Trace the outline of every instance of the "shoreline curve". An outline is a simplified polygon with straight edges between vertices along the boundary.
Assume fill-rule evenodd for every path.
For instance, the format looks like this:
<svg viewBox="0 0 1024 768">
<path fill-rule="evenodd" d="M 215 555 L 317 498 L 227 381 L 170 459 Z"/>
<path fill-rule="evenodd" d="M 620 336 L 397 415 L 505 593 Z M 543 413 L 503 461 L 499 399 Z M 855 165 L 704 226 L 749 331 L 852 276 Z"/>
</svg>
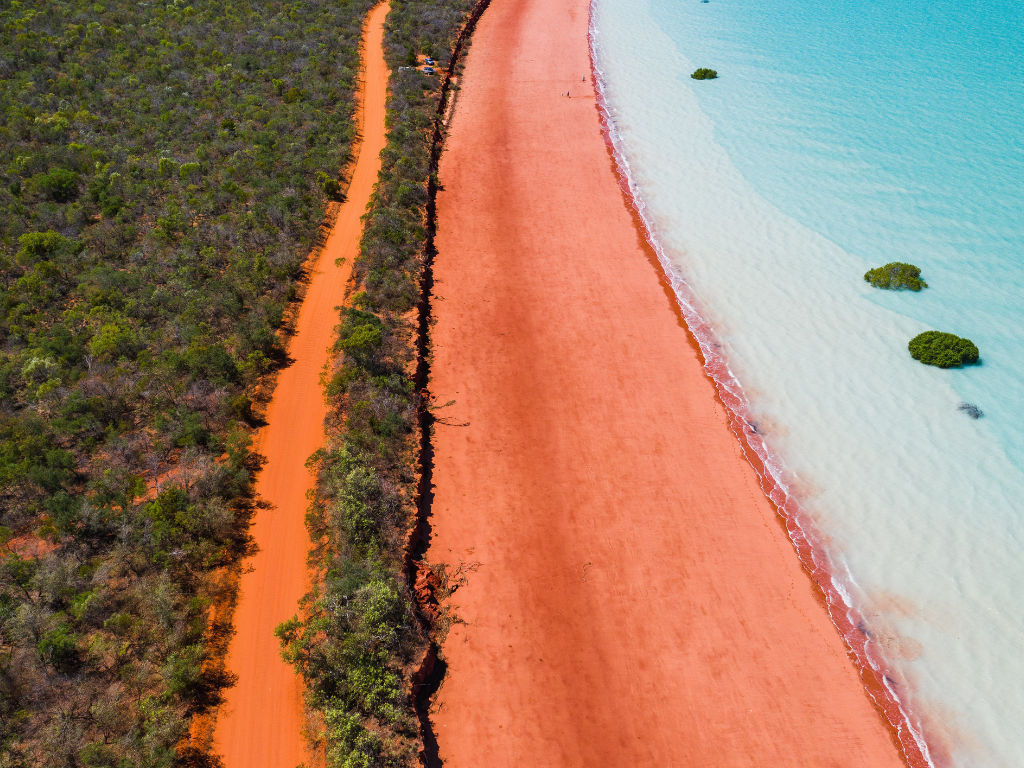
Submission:
<svg viewBox="0 0 1024 768">
<path fill-rule="evenodd" d="M 760 478 L 763 492 L 776 510 L 808 577 L 821 594 L 821 600 L 859 668 L 865 689 L 899 745 L 903 758 L 911 768 L 935 768 L 937 756 L 943 765 L 950 760 L 938 749 L 930 749 L 921 721 L 915 722 L 912 704 L 901 699 L 895 678 L 903 678 L 898 672 L 890 669 L 883 651 L 862 628 L 865 623 L 862 613 L 835 580 L 852 583 L 852 576 L 836 566 L 823 544 L 825 537 L 818 532 L 814 522 L 787 487 L 785 465 L 756 429 L 753 412 L 742 386 L 733 373 L 724 354 L 714 351 L 721 348 L 713 328 L 700 312 L 700 300 L 683 277 L 678 275 L 657 237 L 638 185 L 634 180 L 605 94 L 606 84 L 597 64 L 597 41 L 593 15 L 597 0 L 590 0 L 590 23 L 588 33 L 592 77 L 596 85 L 597 107 L 606 144 L 625 199 L 632 213 L 639 234 L 653 256 L 653 264 L 670 292 L 692 344 L 698 349 L 704 369 L 715 386 L 717 398 L 730 415 L 730 429 L 740 444 L 745 458 Z"/>
</svg>

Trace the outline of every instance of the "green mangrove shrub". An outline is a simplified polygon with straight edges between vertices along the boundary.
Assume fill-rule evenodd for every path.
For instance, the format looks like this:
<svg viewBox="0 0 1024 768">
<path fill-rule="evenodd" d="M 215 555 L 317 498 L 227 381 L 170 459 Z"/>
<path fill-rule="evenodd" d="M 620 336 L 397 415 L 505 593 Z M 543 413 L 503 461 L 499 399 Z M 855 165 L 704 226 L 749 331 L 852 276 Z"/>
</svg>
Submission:
<svg viewBox="0 0 1024 768">
<path fill-rule="evenodd" d="M 691 74 L 691 78 L 697 80 L 703 80 L 716 79 L 718 75 L 717 71 L 709 68 L 699 68 Z"/>
<path fill-rule="evenodd" d="M 980 357 L 979 350 L 973 342 L 952 334 L 936 331 L 927 331 L 917 336 L 908 343 L 909 351 L 914 359 L 926 364 L 942 368 L 950 368 L 979 363 Z"/>
<path fill-rule="evenodd" d="M 909 263 L 893 262 L 868 271 L 864 276 L 865 281 L 877 288 L 892 290 L 911 290 L 916 292 L 928 287 L 927 283 L 920 278 L 921 269 Z"/>
</svg>

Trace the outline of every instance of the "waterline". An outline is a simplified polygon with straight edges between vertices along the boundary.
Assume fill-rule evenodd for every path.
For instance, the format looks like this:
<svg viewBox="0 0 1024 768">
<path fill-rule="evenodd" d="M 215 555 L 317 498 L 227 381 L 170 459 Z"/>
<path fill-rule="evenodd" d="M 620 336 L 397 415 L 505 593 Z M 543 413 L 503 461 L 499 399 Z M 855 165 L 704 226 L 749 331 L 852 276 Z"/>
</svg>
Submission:
<svg viewBox="0 0 1024 768">
<path fill-rule="evenodd" d="M 962 765 L 1011 765 L 1024 740 L 1018 715 L 1024 712 L 1020 600 L 1014 587 L 1024 579 L 1016 554 L 1023 537 L 1016 513 L 1024 486 L 1015 436 L 1006 434 L 1005 408 L 1017 400 L 1012 348 L 995 338 L 1019 318 L 1005 317 L 986 327 L 977 316 L 1008 304 L 1022 276 L 1004 258 L 1006 243 L 995 244 L 983 261 L 999 268 L 981 277 L 976 259 L 965 281 L 952 272 L 965 258 L 956 240 L 923 267 L 932 286 L 923 296 L 879 295 L 860 280 L 865 269 L 883 263 L 880 242 L 907 243 L 928 219 L 903 217 L 874 215 L 880 203 L 865 204 L 864 186 L 883 198 L 910 186 L 897 170 L 866 172 L 864 154 L 854 146 L 845 152 L 815 132 L 810 107 L 758 125 L 726 89 L 749 75 L 726 59 L 729 45 L 752 61 L 766 56 L 733 37 L 718 47 L 714 60 L 689 61 L 677 42 L 697 33 L 678 26 L 696 12 L 741 13 L 729 2 L 689 7 L 596 0 L 591 38 L 612 141 L 630 191 L 721 393 L 766 479 L 766 491 L 785 513 L 794 542 L 829 596 L 831 615 L 864 666 L 874 670 L 889 704 L 885 708 L 909 752 L 919 751 L 922 765 L 940 761 L 947 751 Z M 968 371 L 935 371 L 910 360 L 905 341 L 943 321 L 942 329 L 969 335 L 980 344 L 985 365 Z M 962 231 L 1004 233 L 1010 225 L 992 223 L 1015 206 L 1012 179 L 1001 186 L 992 206 Z M 783 155 L 793 166 L 786 184 L 811 190 L 799 200 L 772 187 L 770 178 L 747 179 L 749 167 L 777 168 Z M 765 161 L 763 144 L 751 149 L 751 135 L 762 130 L 772 140 L 778 124 L 808 135 L 802 147 L 771 145 L 773 158 Z M 950 213 L 926 194 L 936 181 L 921 176 L 910 196 L 929 212 Z M 691 85 L 687 74 L 697 66 L 715 66 L 721 80 Z M 744 119 L 746 127 L 728 132 L 707 114 L 703 98 L 717 115 Z M 988 416 L 975 422 L 956 409 L 962 400 L 981 403 Z M 830 120 L 843 120 L 857 94 L 842 92 L 848 108 L 821 105 Z M 929 225 L 920 235 L 935 249 L 948 231 Z M 830 183 L 823 172 L 834 176 L 827 211 L 815 208 Z M 958 289 L 968 297 L 958 305 L 951 297 Z M 789 214 L 764 196 L 786 202 Z M 754 61 L 767 70 L 777 62 Z M 730 152 L 717 141 L 725 134 Z"/>
</svg>

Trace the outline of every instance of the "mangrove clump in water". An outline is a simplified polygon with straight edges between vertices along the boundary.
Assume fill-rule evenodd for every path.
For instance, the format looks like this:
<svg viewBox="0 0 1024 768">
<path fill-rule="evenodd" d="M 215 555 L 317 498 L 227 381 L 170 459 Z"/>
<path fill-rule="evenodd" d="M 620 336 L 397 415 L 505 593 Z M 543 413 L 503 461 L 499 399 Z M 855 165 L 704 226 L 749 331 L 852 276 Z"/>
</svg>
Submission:
<svg viewBox="0 0 1024 768">
<path fill-rule="evenodd" d="M 714 79 L 718 77 L 718 74 L 716 70 L 705 68 L 698 68 L 691 76 L 692 79 L 699 80 L 703 80 Z"/>
<path fill-rule="evenodd" d="M 917 336 L 909 342 L 908 347 L 912 357 L 920 362 L 942 368 L 950 368 L 979 363 L 980 352 L 975 344 L 969 340 L 947 333 L 936 331 L 927 331 Z"/>
<path fill-rule="evenodd" d="M 865 274 L 864 279 L 876 288 L 892 290 L 906 290 L 919 291 L 923 288 L 928 287 L 927 283 L 920 279 L 921 269 L 911 264 L 896 262 L 892 262 L 881 267 L 870 270 Z"/>
</svg>

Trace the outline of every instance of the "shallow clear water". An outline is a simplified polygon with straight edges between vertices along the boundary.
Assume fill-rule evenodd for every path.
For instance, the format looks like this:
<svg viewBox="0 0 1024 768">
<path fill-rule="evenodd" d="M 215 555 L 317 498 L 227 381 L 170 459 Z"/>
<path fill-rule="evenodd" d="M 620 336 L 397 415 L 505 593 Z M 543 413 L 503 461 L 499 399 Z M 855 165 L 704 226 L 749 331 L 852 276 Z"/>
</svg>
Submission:
<svg viewBox="0 0 1024 768">
<path fill-rule="evenodd" d="M 820 544 L 836 571 L 836 587 L 846 594 L 891 667 L 894 689 L 936 756 L 948 751 L 960 766 L 1016 766 L 1024 763 L 1024 442 L 1017 418 L 1024 405 L 1024 4 L 1002 0 L 980 3 L 945 0 L 896 0 L 888 4 L 766 0 L 595 0 L 595 54 L 619 146 L 643 203 L 650 228 L 675 273 L 686 281 L 754 412 L 758 429 L 784 468 L 783 483 L 825 537 Z M 905 345 L 915 334 L 933 328 L 970 337 L 981 349 L 983 365 L 947 372 L 911 360 Z M 874 291 L 861 278 L 868 268 L 897 260 L 917 264 L 931 287 L 921 293 Z M 719 71 L 719 80 L 698 82 L 688 75 L 702 65 Z M 975 421 L 956 408 L 964 400 L 978 405 L 986 415 Z"/>
</svg>

